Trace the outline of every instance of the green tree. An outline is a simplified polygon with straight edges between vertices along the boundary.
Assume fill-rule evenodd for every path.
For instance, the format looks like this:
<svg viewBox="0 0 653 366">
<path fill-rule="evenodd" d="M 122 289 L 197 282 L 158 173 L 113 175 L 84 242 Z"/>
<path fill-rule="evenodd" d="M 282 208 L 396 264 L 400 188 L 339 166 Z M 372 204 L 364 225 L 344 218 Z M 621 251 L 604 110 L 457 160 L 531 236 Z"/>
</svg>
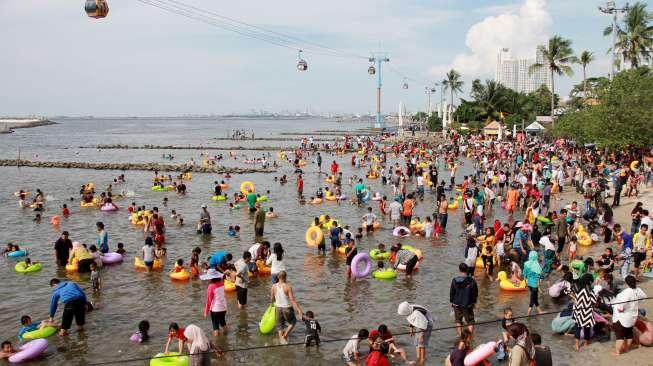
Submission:
<svg viewBox="0 0 653 366">
<path fill-rule="evenodd" d="M 653 134 L 650 133 L 651 127 L 650 119 L 653 114 L 653 72 L 647 66 L 618 73 L 612 81 L 602 82 L 597 90 L 598 103 L 564 115 L 554 129 L 554 135 L 575 139 L 579 143 L 596 143 L 602 147 L 607 147 L 613 149 L 622 149 L 630 146 L 648 148 L 653 144 Z"/>
<path fill-rule="evenodd" d="M 578 58 L 577 62 L 581 65 L 583 73 L 583 93 L 586 98 L 586 90 L 587 92 L 586 83 L 586 69 L 589 64 L 595 60 L 594 54 L 586 50 L 582 52 Z"/>
<path fill-rule="evenodd" d="M 457 94 L 458 92 L 462 92 L 462 88 L 465 83 L 461 80 L 461 74 L 452 68 L 446 75 L 446 78 L 442 82 L 443 87 L 446 92 L 447 89 L 450 93 L 450 104 L 453 105 L 453 100 L 454 94 Z"/>
<path fill-rule="evenodd" d="M 629 62 L 632 68 L 638 68 L 641 64 L 642 60 L 647 61 L 651 60 L 651 49 L 653 46 L 653 27 L 649 24 L 653 16 L 646 9 L 646 3 L 638 2 L 629 8 L 623 21 L 623 26 L 617 25 L 615 30 L 612 25 L 607 27 L 604 31 L 605 36 L 610 35 L 616 32 L 617 41 L 615 45 L 616 50 L 621 54 L 624 60 Z"/>
<path fill-rule="evenodd" d="M 412 119 L 414 122 L 425 121 L 427 120 L 428 116 L 426 112 L 420 112 L 422 111 L 415 113 L 412 117 Z"/>
<path fill-rule="evenodd" d="M 476 100 L 478 115 L 476 120 L 485 120 L 500 119 L 500 112 L 504 111 L 505 113 L 507 107 L 509 94 L 508 89 L 496 81 L 490 80 L 486 81 L 484 86 L 478 79 L 473 82 L 471 96 Z"/>
<path fill-rule="evenodd" d="M 478 107 L 476 102 L 461 99 L 461 103 L 456 109 L 453 115 L 454 120 L 460 123 L 468 123 L 477 119 L 478 113 Z"/>
<path fill-rule="evenodd" d="M 537 63 L 532 65 L 529 70 L 529 74 L 541 68 L 547 68 L 550 74 L 551 86 L 551 101 L 550 99 L 551 115 L 552 119 L 554 118 L 555 100 L 555 90 L 554 75 L 564 75 L 571 76 L 574 74 L 570 64 L 575 62 L 576 58 L 571 47 L 571 40 L 565 39 L 557 35 L 549 40 L 548 47 L 540 46 L 538 47 L 538 51 L 542 53 L 544 57 L 544 63 Z"/>
<path fill-rule="evenodd" d="M 570 101 L 569 106 L 572 111 L 584 108 L 586 105 L 595 103 L 598 97 L 599 91 L 603 90 L 609 86 L 609 79 L 605 77 L 590 77 L 582 84 L 574 85 L 569 95 L 570 97 Z"/>
<path fill-rule="evenodd" d="M 439 131 L 443 130 L 442 129 L 442 119 L 438 115 L 434 113 L 429 116 L 427 122 L 427 129 L 432 132 Z"/>
<path fill-rule="evenodd" d="M 529 114 L 529 119 L 533 119 L 536 115 L 548 115 L 550 111 L 558 105 L 559 99 L 557 95 L 551 93 L 551 92 L 544 84 L 535 91 L 528 94 L 526 104 L 527 102 L 531 114 Z M 553 108 L 551 108 L 551 103 L 553 103 Z"/>
</svg>

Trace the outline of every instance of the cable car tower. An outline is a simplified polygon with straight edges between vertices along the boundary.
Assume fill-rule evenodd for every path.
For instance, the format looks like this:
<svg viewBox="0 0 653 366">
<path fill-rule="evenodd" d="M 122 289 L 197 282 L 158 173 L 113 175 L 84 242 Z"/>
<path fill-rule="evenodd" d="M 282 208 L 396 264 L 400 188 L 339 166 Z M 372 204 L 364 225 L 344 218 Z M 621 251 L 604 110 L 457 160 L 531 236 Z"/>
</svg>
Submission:
<svg viewBox="0 0 653 366">
<path fill-rule="evenodd" d="M 371 64 L 368 69 L 368 74 L 377 76 L 377 84 L 376 107 L 376 119 L 374 124 L 374 128 L 385 129 L 385 121 L 381 115 L 381 98 L 382 76 L 382 63 L 390 61 L 386 53 L 378 52 L 377 53 L 373 53 L 369 60 Z"/>
</svg>

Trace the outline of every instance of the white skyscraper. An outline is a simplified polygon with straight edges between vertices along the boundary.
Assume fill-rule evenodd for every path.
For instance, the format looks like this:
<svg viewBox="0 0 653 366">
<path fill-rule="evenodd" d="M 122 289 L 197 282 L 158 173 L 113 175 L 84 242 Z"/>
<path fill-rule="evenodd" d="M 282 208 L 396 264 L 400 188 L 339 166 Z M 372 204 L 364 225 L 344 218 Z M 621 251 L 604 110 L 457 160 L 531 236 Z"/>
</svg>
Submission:
<svg viewBox="0 0 653 366">
<path fill-rule="evenodd" d="M 538 89 L 541 85 L 545 85 L 551 90 L 550 74 L 546 66 L 534 71 L 532 74 L 529 74 L 529 70 L 532 65 L 536 63 L 544 64 L 544 58 L 541 52 L 537 50 L 535 59 L 513 59 L 509 49 L 504 48 L 499 50 L 497 58 L 497 65 L 496 69 L 495 80 L 506 87 L 520 92 L 529 93 Z"/>
</svg>

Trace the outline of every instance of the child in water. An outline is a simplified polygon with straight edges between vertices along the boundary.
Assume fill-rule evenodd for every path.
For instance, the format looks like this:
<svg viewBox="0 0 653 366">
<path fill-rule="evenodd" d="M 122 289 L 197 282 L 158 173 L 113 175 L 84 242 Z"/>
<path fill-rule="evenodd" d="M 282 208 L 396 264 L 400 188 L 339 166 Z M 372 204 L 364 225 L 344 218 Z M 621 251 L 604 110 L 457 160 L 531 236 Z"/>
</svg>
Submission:
<svg viewBox="0 0 653 366">
<path fill-rule="evenodd" d="M 126 256 L 126 250 L 124 248 L 124 243 L 118 243 L 116 253 L 117 253 L 124 256 L 125 254 Z"/>
<path fill-rule="evenodd" d="M 176 273 L 183 271 L 183 263 L 184 263 L 183 259 L 178 259 L 176 262 L 175 266 L 173 270 L 173 272 L 178 272 Z"/>
<path fill-rule="evenodd" d="M 132 334 L 130 338 L 131 341 L 137 343 L 142 343 L 148 341 L 149 337 L 149 333 L 150 325 L 148 321 L 146 320 L 142 320 L 138 325 L 138 331 Z"/>
<path fill-rule="evenodd" d="M 201 252 L 201 248 L 197 247 L 192 250 L 192 252 L 189 266 L 190 268 L 191 274 L 193 278 L 198 277 L 200 273 L 199 262 L 199 256 Z"/>
<path fill-rule="evenodd" d="M 167 340 L 165 348 L 164 353 L 168 353 L 170 344 L 174 339 L 178 339 L 179 353 L 183 353 L 184 346 L 187 340 L 184 334 L 185 328 L 180 327 L 177 323 L 173 322 L 174 323 L 170 323 L 169 328 Z"/>
<path fill-rule="evenodd" d="M 62 207 L 62 216 L 67 217 L 70 215 L 70 212 L 67 206 L 67 204 L 63 204 Z"/>
<path fill-rule="evenodd" d="M 2 342 L 0 352 L 0 359 L 6 359 L 10 357 L 14 354 L 20 351 L 16 349 L 15 349 L 10 341 L 7 340 Z"/>
<path fill-rule="evenodd" d="M 26 333 L 38 330 L 48 326 L 57 327 L 56 323 L 46 320 L 37 322 L 33 322 L 30 316 L 25 315 L 20 318 L 21 323 L 21 327 L 18 333 L 18 338 L 22 341 L 22 336 Z"/>
<path fill-rule="evenodd" d="M 350 278 L 352 277 L 351 264 L 351 263 L 353 259 L 357 254 L 357 248 L 354 240 L 349 240 L 351 241 L 347 242 L 347 246 L 345 249 L 346 257 L 347 273 L 347 277 Z"/>
<path fill-rule="evenodd" d="M 99 292 L 101 289 L 101 279 L 97 268 L 97 264 L 94 262 L 90 264 L 91 275 L 90 273 L 90 275 L 91 287 L 92 285 L 93 292 Z"/>
<path fill-rule="evenodd" d="M 302 316 L 302 320 L 304 323 L 306 328 L 305 347 L 310 347 L 314 341 L 317 347 L 321 346 L 320 345 L 320 338 L 319 336 L 321 332 L 321 327 L 318 321 L 314 319 L 314 314 L 312 311 L 308 311 Z"/>
<path fill-rule="evenodd" d="M 236 233 L 233 226 L 229 226 L 227 234 L 231 237 L 235 237 L 236 235 Z"/>
</svg>

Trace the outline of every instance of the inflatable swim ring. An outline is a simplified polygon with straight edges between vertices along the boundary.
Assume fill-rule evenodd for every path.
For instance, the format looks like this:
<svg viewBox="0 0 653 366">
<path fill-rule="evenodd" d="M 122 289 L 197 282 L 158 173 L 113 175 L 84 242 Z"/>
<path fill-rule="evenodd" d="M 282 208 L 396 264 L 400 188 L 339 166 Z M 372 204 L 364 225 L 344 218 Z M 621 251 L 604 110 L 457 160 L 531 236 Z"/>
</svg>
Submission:
<svg viewBox="0 0 653 366">
<path fill-rule="evenodd" d="M 172 280 L 181 281 L 186 281 L 190 279 L 190 274 L 187 270 L 183 269 L 179 272 L 171 272 L 170 275 L 169 275 Z"/>
<path fill-rule="evenodd" d="M 266 334 L 270 333 L 275 329 L 276 325 L 276 310 L 274 304 L 270 304 L 264 313 L 259 323 L 259 330 L 262 334 Z"/>
<path fill-rule="evenodd" d="M 466 356 L 464 359 L 464 366 L 474 366 L 479 364 L 496 353 L 497 342 L 493 341 L 480 345 L 468 354 Z"/>
<path fill-rule="evenodd" d="M 336 201 L 336 196 L 335 194 L 331 192 L 327 192 L 325 195 L 325 199 L 328 201 Z"/>
<path fill-rule="evenodd" d="M 526 281 L 522 280 L 519 285 L 520 286 L 515 286 L 512 281 L 508 280 L 507 273 L 504 271 L 500 271 L 498 274 L 498 278 L 497 278 L 500 282 L 500 287 L 502 290 L 509 291 L 525 291 L 527 288 Z"/>
<path fill-rule="evenodd" d="M 369 256 L 374 260 L 385 260 L 389 259 L 390 255 L 390 252 L 380 252 L 379 249 L 372 249 L 371 251 L 370 249 Z"/>
<path fill-rule="evenodd" d="M 392 279 L 396 278 L 397 274 L 395 270 L 394 270 L 390 268 L 388 269 L 380 270 L 376 270 L 372 272 L 372 276 L 377 279 Z"/>
<path fill-rule="evenodd" d="M 257 260 L 256 262 L 257 270 L 260 276 L 261 275 L 267 275 L 271 273 L 271 267 L 267 266 L 263 260 Z"/>
<path fill-rule="evenodd" d="M 483 261 L 481 256 L 478 256 L 475 263 L 475 267 L 478 268 L 484 268 Z M 497 266 L 496 265 L 496 259 L 494 256 L 492 257 L 493 265 Z"/>
<path fill-rule="evenodd" d="M 313 199 L 310 203 L 315 204 L 320 204 L 324 201 L 320 198 L 317 198 L 317 197 Z"/>
<path fill-rule="evenodd" d="M 83 208 L 96 208 L 98 203 L 95 201 L 95 197 L 92 202 L 80 202 L 80 207 Z"/>
<path fill-rule="evenodd" d="M 256 202 L 267 202 L 268 200 L 268 196 L 266 195 L 261 195 L 259 198 L 258 196 Z"/>
<path fill-rule="evenodd" d="M 185 355 L 181 355 L 180 353 L 176 352 L 170 352 L 166 354 L 162 353 L 156 354 L 150 361 L 149 366 L 189 366 L 189 357 Z"/>
<path fill-rule="evenodd" d="M 156 185 L 158 186 L 152 186 L 151 189 L 152 191 L 159 192 L 167 192 L 172 190 L 173 189 L 171 186 L 167 186 L 163 187 Z"/>
<path fill-rule="evenodd" d="M 317 246 L 321 243 L 324 238 L 324 234 L 320 228 L 316 226 L 312 226 L 307 229 L 305 236 L 305 239 L 308 246 L 316 247 Z"/>
<path fill-rule="evenodd" d="M 398 237 L 409 237 L 411 232 L 410 229 L 404 226 L 397 226 L 393 231 L 393 236 Z M 399 233 L 402 228 L 404 230 L 406 234 L 402 235 Z"/>
<path fill-rule="evenodd" d="M 590 236 L 581 225 L 577 230 L 576 235 L 578 244 L 585 246 L 588 246 L 593 244 L 593 242 Z"/>
<path fill-rule="evenodd" d="M 541 216 L 537 216 L 537 221 L 542 223 L 546 225 L 548 225 L 552 224 L 552 221 L 548 218 L 544 216 L 540 215 Z"/>
<path fill-rule="evenodd" d="M 120 263 L 123 261 L 123 257 L 121 254 L 113 252 L 109 252 L 111 253 L 106 253 L 104 254 L 100 257 L 103 264 L 107 264 L 107 265 Z"/>
<path fill-rule="evenodd" d="M 100 209 L 101 211 L 106 212 L 117 211 L 118 209 L 118 207 L 111 204 L 105 204 L 100 207 Z"/>
<path fill-rule="evenodd" d="M 7 257 L 11 257 L 14 258 L 19 257 L 26 256 L 28 252 L 26 252 L 28 251 L 23 249 L 23 250 L 14 251 L 7 253 L 6 254 Z"/>
<path fill-rule="evenodd" d="M 422 253 L 420 249 L 417 249 L 409 245 L 402 245 L 402 249 L 404 249 L 413 252 L 416 256 L 417 254 L 418 259 L 422 260 Z"/>
<path fill-rule="evenodd" d="M 328 183 L 334 183 L 336 179 L 335 180 L 335 176 L 331 175 L 326 178 L 325 177 L 325 182 Z"/>
<path fill-rule="evenodd" d="M 9 362 L 14 363 L 19 363 L 35 358 L 39 356 L 47 349 L 48 345 L 48 341 L 44 339 L 36 339 L 26 343 L 20 347 L 20 351 L 16 353 L 9 357 Z"/>
<path fill-rule="evenodd" d="M 359 253 L 355 255 L 351 262 L 351 267 L 350 265 L 351 271 L 353 276 L 357 278 L 361 278 L 365 277 L 369 275 L 372 267 L 372 261 L 369 255 L 363 252 L 364 253 Z M 358 265 L 362 260 L 365 264 L 363 271 L 359 270 Z"/>
<path fill-rule="evenodd" d="M 38 339 L 47 338 L 55 334 L 57 330 L 55 327 L 48 326 L 29 332 L 27 332 L 22 335 L 22 339 L 27 340 L 31 340 Z"/>
<path fill-rule="evenodd" d="M 458 201 L 454 201 L 453 203 L 448 204 L 448 209 L 449 209 L 453 210 L 458 209 L 459 205 L 459 202 Z"/>
<path fill-rule="evenodd" d="M 633 328 L 635 337 L 641 345 L 649 347 L 653 345 L 653 325 L 651 322 L 641 319 L 637 319 L 637 320 Z"/>
<path fill-rule="evenodd" d="M 74 258 L 73 263 L 66 264 L 65 268 L 67 272 L 78 272 L 78 260 Z"/>
<path fill-rule="evenodd" d="M 141 258 L 135 256 L 134 260 L 134 264 L 136 269 L 141 270 L 147 270 L 147 267 Z M 160 259 L 155 259 L 153 265 L 153 270 L 161 270 L 162 268 L 162 264 Z"/>
<path fill-rule="evenodd" d="M 228 198 L 224 195 L 217 195 L 219 196 L 214 195 L 213 197 L 212 195 L 212 200 L 215 201 L 224 201 Z"/>
<path fill-rule="evenodd" d="M 346 251 L 347 245 L 343 245 L 345 244 L 342 245 L 337 248 L 337 252 L 340 254 L 345 255 L 346 253 Z"/>
<path fill-rule="evenodd" d="M 229 280 L 225 280 L 224 283 L 224 288 L 225 292 L 232 292 L 236 291 L 236 288 L 235 283 Z"/>
<path fill-rule="evenodd" d="M 23 261 L 16 263 L 15 267 L 14 267 L 16 272 L 21 273 L 28 273 L 37 272 L 41 270 L 42 268 L 42 264 L 40 263 L 36 263 L 29 265 L 31 266 L 26 266 L 26 263 Z"/>
<path fill-rule="evenodd" d="M 241 183 L 240 188 L 241 193 L 245 195 L 249 193 L 251 189 L 251 192 L 255 192 L 255 186 L 253 182 L 249 181 L 245 181 Z"/>
</svg>

